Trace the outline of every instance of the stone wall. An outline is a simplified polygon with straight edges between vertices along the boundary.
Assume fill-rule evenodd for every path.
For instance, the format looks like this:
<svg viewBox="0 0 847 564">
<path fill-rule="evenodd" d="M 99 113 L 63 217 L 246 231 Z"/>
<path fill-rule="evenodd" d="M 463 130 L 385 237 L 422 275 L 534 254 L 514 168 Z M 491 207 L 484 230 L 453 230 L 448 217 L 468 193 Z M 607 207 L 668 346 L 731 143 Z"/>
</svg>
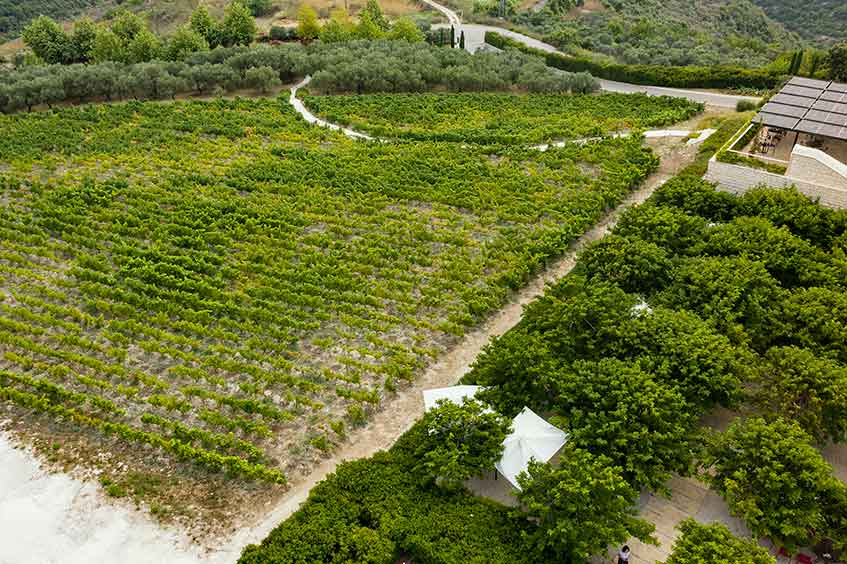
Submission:
<svg viewBox="0 0 847 564">
<path fill-rule="evenodd" d="M 808 178 L 821 179 L 816 174 L 823 172 L 818 169 L 820 162 L 815 159 L 808 159 L 804 158 L 802 163 L 798 162 L 799 168 L 794 170 L 803 177 L 797 178 L 788 175 L 784 176 L 757 169 L 734 164 L 720 162 L 714 157 L 710 160 L 705 179 L 718 185 L 719 189 L 738 194 L 742 194 L 753 188 L 764 186 L 780 188 L 796 186 L 797 190 L 813 199 L 818 200 L 822 205 L 833 208 L 847 208 L 847 188 L 840 188 L 806 180 Z M 825 176 L 824 182 L 832 181 Z M 792 155 L 792 163 L 796 155 Z"/>
<path fill-rule="evenodd" d="M 801 145 L 794 146 L 786 176 L 799 180 L 847 191 L 847 166 L 825 152 Z"/>
</svg>

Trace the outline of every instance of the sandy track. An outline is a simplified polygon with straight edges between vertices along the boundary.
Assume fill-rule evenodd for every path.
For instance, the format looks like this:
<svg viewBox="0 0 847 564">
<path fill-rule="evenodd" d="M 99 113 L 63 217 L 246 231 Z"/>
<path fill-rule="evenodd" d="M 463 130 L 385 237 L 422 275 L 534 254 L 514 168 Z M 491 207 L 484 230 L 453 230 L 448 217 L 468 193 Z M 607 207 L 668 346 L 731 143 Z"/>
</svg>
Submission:
<svg viewBox="0 0 847 564">
<path fill-rule="evenodd" d="M 66 474 L 48 472 L 42 467 L 30 452 L 15 449 L 8 438 L 0 432 L 0 564 L 103 564 L 110 563 L 133 564 L 190 564 L 231 562 L 235 559 L 208 558 L 178 529 L 166 529 L 129 504 L 107 499 L 96 481 L 83 481 Z"/>
</svg>

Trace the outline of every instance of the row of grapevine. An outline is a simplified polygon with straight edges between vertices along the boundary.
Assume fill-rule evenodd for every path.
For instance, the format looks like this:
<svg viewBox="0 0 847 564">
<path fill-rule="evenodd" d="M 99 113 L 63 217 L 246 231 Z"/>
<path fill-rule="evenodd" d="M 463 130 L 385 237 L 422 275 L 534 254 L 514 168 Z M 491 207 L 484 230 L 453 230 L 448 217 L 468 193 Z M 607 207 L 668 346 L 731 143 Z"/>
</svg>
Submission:
<svg viewBox="0 0 847 564">
<path fill-rule="evenodd" d="M 468 329 L 489 313 L 656 167 L 656 159 L 636 138 L 605 141 L 543 153 L 523 148 L 467 146 L 436 142 L 359 145 L 335 133 L 307 127 L 281 99 L 172 103 L 138 103 L 71 108 L 49 113 L 1 117 L 0 159 L 9 166 L 0 188 L 0 266 L 0 369 L 17 377 L 3 379 L 3 396 L 12 402 L 74 422 L 77 427 L 140 442 L 211 469 L 280 483 L 287 468 L 296 468 L 333 448 L 327 437 L 342 437 L 345 425 L 356 426 Z M 609 98 L 606 111 L 610 116 L 621 108 Z M 539 104 L 527 97 L 512 103 Z"/>
</svg>

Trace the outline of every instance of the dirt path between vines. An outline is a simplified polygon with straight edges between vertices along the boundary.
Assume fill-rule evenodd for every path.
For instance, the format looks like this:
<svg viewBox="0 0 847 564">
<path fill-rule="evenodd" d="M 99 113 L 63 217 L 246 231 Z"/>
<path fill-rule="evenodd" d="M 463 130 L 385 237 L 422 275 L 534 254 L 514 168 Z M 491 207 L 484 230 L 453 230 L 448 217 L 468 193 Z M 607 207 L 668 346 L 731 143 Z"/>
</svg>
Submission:
<svg viewBox="0 0 847 564">
<path fill-rule="evenodd" d="M 293 514 L 308 496 L 310 490 L 344 461 L 372 456 L 376 452 L 387 449 L 424 414 L 422 390 L 456 384 L 468 370 L 483 348 L 493 337 L 500 336 L 517 324 L 522 317 L 523 307 L 541 295 L 547 285 L 567 275 L 575 266 L 578 253 L 587 245 L 604 237 L 613 227 L 626 209 L 642 203 L 660 186 L 675 175 L 680 169 L 692 161 L 697 151 L 697 146 L 687 145 L 678 139 L 668 138 L 647 141 L 661 159 L 660 169 L 650 176 L 641 187 L 630 194 L 618 207 L 604 215 L 598 223 L 573 243 L 563 256 L 551 262 L 545 270 L 534 278 L 501 309 L 475 330 L 467 334 L 462 341 L 446 353 L 407 389 L 400 390 L 386 408 L 374 416 L 365 428 L 350 437 L 349 441 L 285 494 L 283 500 L 258 523 L 241 530 L 233 536 L 222 551 L 236 559 L 246 545 L 261 542 L 274 528 Z"/>
</svg>

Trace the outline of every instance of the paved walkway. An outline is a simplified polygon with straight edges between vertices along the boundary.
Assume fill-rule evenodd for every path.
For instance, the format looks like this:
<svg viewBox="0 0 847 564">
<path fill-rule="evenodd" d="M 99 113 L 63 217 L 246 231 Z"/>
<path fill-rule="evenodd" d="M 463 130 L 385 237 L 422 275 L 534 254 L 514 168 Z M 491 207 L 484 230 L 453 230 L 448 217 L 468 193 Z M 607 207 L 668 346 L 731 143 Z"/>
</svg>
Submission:
<svg viewBox="0 0 847 564">
<path fill-rule="evenodd" d="M 289 103 L 308 123 L 342 132 L 347 136 L 356 139 L 361 139 L 371 141 L 376 139 L 368 135 L 324 120 L 311 113 L 297 96 L 297 92 L 311 82 L 312 77 L 308 75 L 301 81 L 290 89 Z"/>
<path fill-rule="evenodd" d="M 656 526 L 655 536 L 660 544 L 656 546 L 643 543 L 635 539 L 628 541 L 632 551 L 631 564 L 652 563 L 663 561 L 669 556 L 674 542 L 678 534 L 677 525 L 688 517 L 694 517 L 697 521 L 705 524 L 718 523 L 724 524 L 738 537 L 751 538 L 750 532 L 742 521 L 730 515 L 727 505 L 722 498 L 703 483 L 693 478 L 685 478 L 675 477 L 668 484 L 672 494 L 670 498 L 652 494 L 646 494 L 646 504 L 641 508 L 640 516 Z"/>
</svg>

